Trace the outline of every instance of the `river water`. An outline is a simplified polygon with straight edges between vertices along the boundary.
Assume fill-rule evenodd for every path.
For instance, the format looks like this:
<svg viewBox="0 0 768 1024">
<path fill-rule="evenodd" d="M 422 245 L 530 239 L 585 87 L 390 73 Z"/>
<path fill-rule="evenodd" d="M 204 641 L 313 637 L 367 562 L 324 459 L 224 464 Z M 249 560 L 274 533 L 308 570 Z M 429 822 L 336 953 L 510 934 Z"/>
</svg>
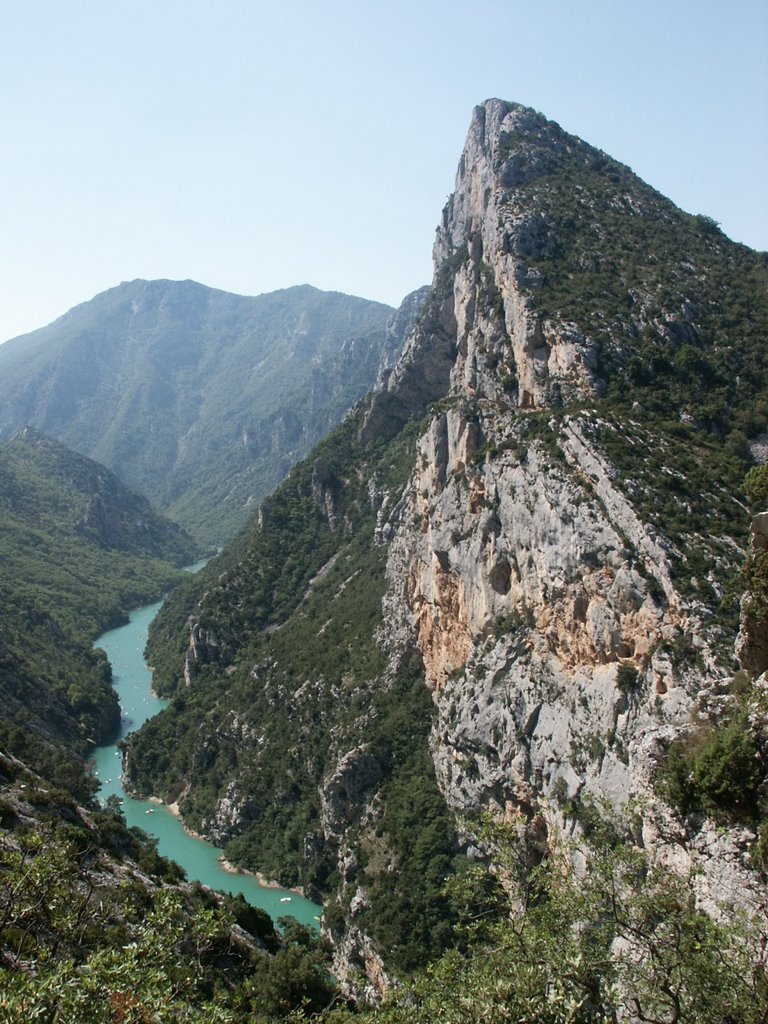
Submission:
<svg viewBox="0 0 768 1024">
<path fill-rule="evenodd" d="M 181 823 L 164 804 L 132 799 L 124 790 L 121 779 L 121 756 L 115 744 L 96 748 L 94 755 L 94 771 L 101 784 L 99 797 L 104 803 L 111 794 L 119 797 L 128 826 L 138 826 L 157 839 L 159 853 L 174 860 L 183 867 L 189 881 L 199 881 L 212 888 L 233 894 L 242 893 L 248 902 L 267 911 L 276 920 L 279 916 L 291 915 L 304 924 L 316 927 L 321 908 L 293 892 L 262 886 L 254 876 L 226 871 L 220 863 L 221 851 L 208 842 L 189 835 Z M 169 703 L 152 694 L 152 678 L 143 656 L 149 625 L 161 606 L 160 602 L 131 612 L 129 624 L 107 632 L 97 639 L 95 645 L 104 649 L 112 666 L 113 682 L 119 697 L 122 716 L 120 738 L 135 730 Z"/>
</svg>

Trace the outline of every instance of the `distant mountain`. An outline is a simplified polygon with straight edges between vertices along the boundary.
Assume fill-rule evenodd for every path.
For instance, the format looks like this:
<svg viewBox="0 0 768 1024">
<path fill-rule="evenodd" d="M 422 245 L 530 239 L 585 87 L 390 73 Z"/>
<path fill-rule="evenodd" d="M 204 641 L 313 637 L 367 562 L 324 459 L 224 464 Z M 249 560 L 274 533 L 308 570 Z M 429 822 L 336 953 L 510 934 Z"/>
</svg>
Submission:
<svg viewBox="0 0 768 1024">
<path fill-rule="evenodd" d="M 154 513 L 146 499 L 130 491 L 107 469 L 28 427 L 0 446 L 0 745 L 64 783 L 66 777 L 78 778 L 72 759 L 90 749 L 90 741 L 103 740 L 119 723 L 118 707 L 105 657 L 92 649 L 92 640 L 105 629 L 124 620 L 131 608 L 159 597 L 186 575 L 179 567 L 194 560 L 199 548 L 179 526 Z"/>
<path fill-rule="evenodd" d="M 251 510 L 374 383 L 383 366 L 394 361 L 413 317 L 402 316 L 387 328 L 394 311 L 383 304 L 303 286 L 254 297 L 234 295 L 191 282 L 137 280 L 124 283 L 75 308 L 50 325 L 0 345 L 0 439 L 29 423 L 81 452 L 99 460 L 211 547 L 233 536 Z"/>
</svg>

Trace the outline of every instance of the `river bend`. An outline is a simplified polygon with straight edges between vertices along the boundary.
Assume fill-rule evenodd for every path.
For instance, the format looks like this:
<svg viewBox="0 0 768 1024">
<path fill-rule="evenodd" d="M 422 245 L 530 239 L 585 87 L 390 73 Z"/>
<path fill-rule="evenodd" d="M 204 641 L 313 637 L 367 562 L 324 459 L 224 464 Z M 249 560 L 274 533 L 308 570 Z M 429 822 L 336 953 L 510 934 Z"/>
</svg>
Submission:
<svg viewBox="0 0 768 1024">
<path fill-rule="evenodd" d="M 233 894 L 242 893 L 248 902 L 267 911 L 275 919 L 289 914 L 302 923 L 316 927 L 321 908 L 293 892 L 261 885 L 253 875 L 226 871 L 221 864 L 222 852 L 207 841 L 190 835 L 165 804 L 133 799 L 124 790 L 121 778 L 121 755 L 115 743 L 95 749 L 94 771 L 100 783 L 99 797 L 103 803 L 112 795 L 119 797 L 128 826 L 138 826 L 158 840 L 158 852 L 180 864 L 190 881 L 199 881 L 212 888 Z M 128 625 L 107 631 L 94 644 L 105 651 L 112 667 L 113 681 L 121 706 L 120 740 L 165 707 L 168 702 L 153 696 L 151 673 L 143 659 L 149 625 L 161 606 L 161 602 L 132 611 Z"/>
</svg>

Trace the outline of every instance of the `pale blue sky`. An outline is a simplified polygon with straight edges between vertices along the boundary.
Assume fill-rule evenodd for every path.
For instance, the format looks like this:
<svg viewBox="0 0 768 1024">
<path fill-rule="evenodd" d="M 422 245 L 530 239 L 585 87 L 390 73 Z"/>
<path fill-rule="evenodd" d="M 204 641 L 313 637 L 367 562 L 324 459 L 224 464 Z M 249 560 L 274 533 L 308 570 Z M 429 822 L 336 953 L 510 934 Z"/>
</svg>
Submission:
<svg viewBox="0 0 768 1024">
<path fill-rule="evenodd" d="M 255 0 L 0 0 L 0 275 L 0 341 L 42 325 L 100 291 L 134 277 L 188 279 L 250 295 L 303 282 L 397 304 L 406 292 L 431 279 L 431 246 L 442 206 L 451 188 L 473 106 L 491 95 L 528 104 L 625 163 L 686 210 L 711 215 L 737 241 L 768 249 L 768 4 L 763 0 L 632 0 L 473 0 L 323 0 L 284 0 L 280 7 Z"/>
</svg>

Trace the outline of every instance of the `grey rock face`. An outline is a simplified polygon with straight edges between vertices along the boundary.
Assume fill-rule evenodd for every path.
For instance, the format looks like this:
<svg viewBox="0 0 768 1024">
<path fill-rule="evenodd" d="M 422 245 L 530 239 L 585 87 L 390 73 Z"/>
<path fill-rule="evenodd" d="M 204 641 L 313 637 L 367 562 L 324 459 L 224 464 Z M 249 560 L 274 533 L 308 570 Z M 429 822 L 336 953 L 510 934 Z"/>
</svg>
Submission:
<svg viewBox="0 0 768 1024">
<path fill-rule="evenodd" d="M 352 823 L 359 820 L 365 809 L 367 801 L 384 774 L 383 768 L 377 757 L 361 746 L 347 752 L 338 763 L 332 775 L 325 780 L 321 788 L 321 797 L 323 826 L 326 837 L 333 835 L 341 836 Z"/>
<path fill-rule="evenodd" d="M 421 316 L 413 332 L 406 342 L 400 358 L 394 368 L 382 381 L 382 387 L 373 394 L 370 408 L 361 433 L 361 442 L 365 444 L 375 439 L 392 438 L 409 417 L 425 410 L 429 403 L 442 397 L 448 389 L 455 356 L 455 328 L 453 298 L 434 288 L 423 306 Z"/>
<path fill-rule="evenodd" d="M 603 393 L 598 341 L 581 325 L 553 312 L 543 316 L 535 299 L 544 279 L 534 262 L 554 251 L 559 241 L 549 216 L 527 204 L 521 189 L 551 174 L 565 150 L 576 166 L 591 166 L 597 152 L 528 109 L 494 100 L 476 109 L 458 171 L 455 191 L 445 208 L 435 244 L 435 281 L 425 312 L 370 410 L 362 440 L 392 434 L 408 415 L 438 403 L 420 440 L 410 481 L 401 496 L 370 491 L 377 513 L 376 542 L 388 548 L 387 583 L 380 639 L 394 672 L 405 658 L 419 657 L 437 709 L 430 745 L 438 781 L 448 805 L 460 815 L 485 810 L 504 820 L 527 817 L 545 843 L 548 829 L 579 829 L 577 810 L 588 803 L 640 809 L 642 841 L 656 861 L 672 870 L 696 871 L 699 904 L 715 914 L 721 897 L 752 910 L 765 895 L 745 853 L 755 837 L 743 829 L 716 830 L 710 821 L 685 822 L 659 797 L 655 779 L 671 742 L 689 730 L 692 716 L 710 714 L 726 697 L 733 667 L 707 609 L 680 591 L 672 567 L 684 554 L 650 524 L 599 442 L 600 419 L 586 407 Z M 334 815 L 327 812 L 326 832 L 338 846 L 346 887 L 359 887 L 350 906 L 350 932 L 337 947 L 341 974 L 366 964 L 366 943 L 351 908 L 365 903 L 354 856 Z M 696 341 L 691 309 L 678 312 L 658 318 L 658 330 L 671 347 Z M 745 632 L 740 657 L 753 670 L 762 670 L 755 628 Z M 634 198 L 630 216 L 656 216 Z M 694 653 L 687 661 L 674 654 L 683 645 Z M 734 568 L 743 556 L 733 545 Z M 540 424 L 533 439 L 528 421 Z"/>
<path fill-rule="evenodd" d="M 453 194 L 444 211 L 435 246 L 437 278 L 451 270 L 440 341 L 414 333 L 388 383 L 390 404 L 408 391 L 408 372 L 439 353 L 454 360 L 441 405 L 419 442 L 416 463 L 408 488 L 394 508 L 383 507 L 379 532 L 390 541 L 383 639 L 395 657 L 408 642 L 418 650 L 438 710 L 430 744 L 440 784 L 449 806 L 461 813 L 488 808 L 501 818 L 538 814 L 552 825 L 564 823 L 568 809 L 589 798 L 621 809 L 633 803 L 645 808 L 645 841 L 663 862 L 702 866 L 700 899 L 713 906 L 720 884 L 748 899 L 758 883 L 746 865 L 738 829 L 711 844 L 701 835 L 686 842 L 684 855 L 675 852 L 673 815 L 656 794 L 654 779 L 669 742 L 689 729 L 691 716 L 728 685 L 729 667 L 717 652 L 717 635 L 698 608 L 678 591 L 671 568 L 672 545 L 646 524 L 619 483 L 617 471 L 595 440 L 592 414 L 577 412 L 548 421 L 549 442 L 525 440 L 524 414 L 599 397 L 605 384 L 598 375 L 597 344 L 574 323 L 538 315 L 532 298 L 539 282 L 525 261 L 553 245 L 545 217 L 528 215 L 516 198 L 515 188 L 551 171 L 547 152 L 533 151 L 526 140 L 532 130 L 571 147 L 576 159 L 590 159 L 591 149 L 527 109 L 493 100 L 475 111 Z M 696 652 L 695 666 L 682 664 L 669 654 L 684 636 Z M 754 639 L 741 649 L 751 669 L 759 670 Z M 686 324 L 670 326 L 677 344 L 688 337 Z"/>
<path fill-rule="evenodd" d="M 406 295 L 396 312 L 390 316 L 386 326 L 384 343 L 381 350 L 376 390 L 382 389 L 385 385 L 390 372 L 397 362 L 402 352 L 404 344 L 410 333 L 430 294 L 430 286 L 424 286 Z"/>
</svg>

